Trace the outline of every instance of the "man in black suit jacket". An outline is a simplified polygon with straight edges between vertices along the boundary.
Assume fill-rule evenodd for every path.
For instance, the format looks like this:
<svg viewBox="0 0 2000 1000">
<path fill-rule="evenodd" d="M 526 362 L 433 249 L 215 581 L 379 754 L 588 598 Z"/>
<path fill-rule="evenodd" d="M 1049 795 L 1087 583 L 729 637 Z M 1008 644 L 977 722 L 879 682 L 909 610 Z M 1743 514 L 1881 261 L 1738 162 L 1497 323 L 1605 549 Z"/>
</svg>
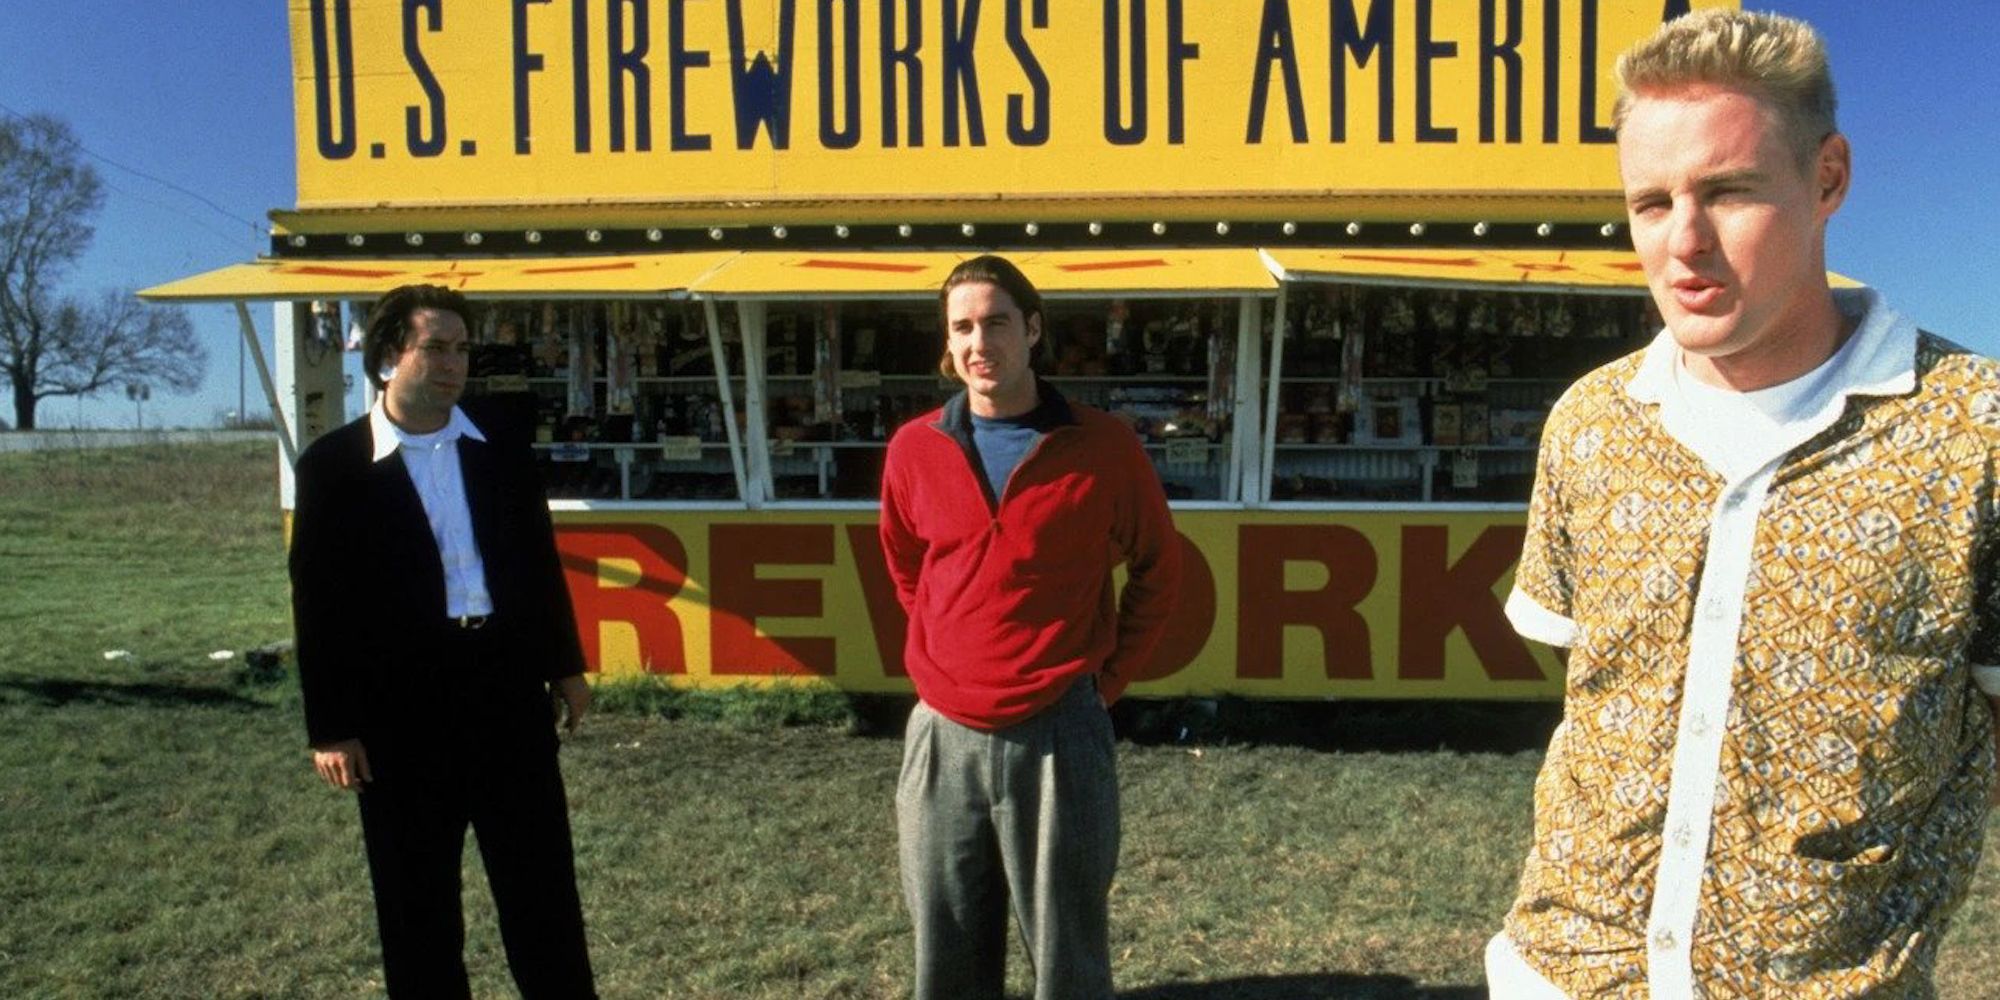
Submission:
<svg viewBox="0 0 2000 1000">
<path fill-rule="evenodd" d="M 314 442 L 299 459 L 290 561 L 298 658 L 309 741 L 318 773 L 334 787 L 357 791 L 389 992 L 397 997 L 467 997 L 459 880 L 465 828 L 474 828 L 495 902 L 510 971 L 525 998 L 594 997 L 577 891 L 555 720 L 572 731 L 590 705 L 580 645 L 532 452 L 525 441 L 502 441 L 500 420 L 488 420 L 492 439 L 457 406 L 468 370 L 467 301 L 438 286 L 404 286 L 385 295 L 370 318 L 364 346 L 365 371 L 382 391 L 377 409 Z"/>
</svg>

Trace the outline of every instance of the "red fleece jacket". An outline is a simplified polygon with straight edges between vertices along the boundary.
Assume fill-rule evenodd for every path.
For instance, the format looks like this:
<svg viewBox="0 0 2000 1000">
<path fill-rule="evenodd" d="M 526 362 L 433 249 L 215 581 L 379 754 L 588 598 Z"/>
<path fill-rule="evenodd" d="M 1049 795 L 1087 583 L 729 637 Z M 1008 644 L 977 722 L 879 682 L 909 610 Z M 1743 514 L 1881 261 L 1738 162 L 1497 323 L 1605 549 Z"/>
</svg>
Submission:
<svg viewBox="0 0 2000 1000">
<path fill-rule="evenodd" d="M 901 427 L 890 443 L 885 462 L 880 532 L 889 571 L 910 620 L 903 661 L 920 697 L 937 712 L 968 726 L 993 730 L 1024 721 L 1053 703 L 1081 675 L 1094 674 L 1106 704 L 1116 699 L 1145 663 L 1164 630 L 1179 586 L 1180 546 L 1156 472 L 1130 429 L 1103 411 L 1069 403 L 1044 383 L 1044 405 L 1053 405 L 1057 424 L 1026 454 L 1000 492 L 997 508 L 989 501 L 975 469 L 965 394 Z M 1122 595 L 1114 593 L 1112 570 L 1122 562 L 1129 569 Z"/>
</svg>

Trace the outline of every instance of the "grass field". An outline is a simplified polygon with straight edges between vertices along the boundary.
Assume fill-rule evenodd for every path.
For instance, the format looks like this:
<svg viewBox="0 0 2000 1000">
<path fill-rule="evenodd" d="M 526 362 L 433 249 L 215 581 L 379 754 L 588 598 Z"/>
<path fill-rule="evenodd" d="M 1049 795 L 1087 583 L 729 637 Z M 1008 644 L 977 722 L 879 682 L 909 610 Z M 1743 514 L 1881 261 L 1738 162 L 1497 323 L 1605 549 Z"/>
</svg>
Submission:
<svg viewBox="0 0 2000 1000">
<path fill-rule="evenodd" d="M 269 446 L 204 446 L 0 458 L 0 997 L 357 997 L 380 993 L 372 916 L 353 803 L 319 785 L 306 764 L 292 686 L 247 679 L 240 660 L 211 661 L 211 650 L 242 650 L 289 635 L 280 535 Z M 1126 835 L 1113 913 L 1121 997 L 1154 1000 L 1484 996 L 1477 957 L 1505 907 L 1529 833 L 1528 793 L 1540 755 L 1530 752 L 1370 751 L 1363 746 L 1419 743 L 1392 714 L 1293 716 L 1282 742 L 1245 743 L 1242 720 L 1206 746 L 1121 743 Z M 902 996 L 909 949 L 894 867 L 892 792 L 900 748 L 893 738 L 858 735 L 812 698 L 784 710 L 831 721 L 785 728 L 767 705 L 673 701 L 677 720 L 639 709 L 661 699 L 626 691 L 564 749 L 594 961 L 605 997 L 793 998 Z M 2000 880 L 1984 871 L 1946 946 L 1939 986 L 1944 997 L 1991 997 L 2000 944 Z M 474 850 L 468 852 L 469 958 L 479 996 L 511 996 Z M 1441 717 L 1479 726 L 1483 710 L 1439 710 Z"/>
</svg>

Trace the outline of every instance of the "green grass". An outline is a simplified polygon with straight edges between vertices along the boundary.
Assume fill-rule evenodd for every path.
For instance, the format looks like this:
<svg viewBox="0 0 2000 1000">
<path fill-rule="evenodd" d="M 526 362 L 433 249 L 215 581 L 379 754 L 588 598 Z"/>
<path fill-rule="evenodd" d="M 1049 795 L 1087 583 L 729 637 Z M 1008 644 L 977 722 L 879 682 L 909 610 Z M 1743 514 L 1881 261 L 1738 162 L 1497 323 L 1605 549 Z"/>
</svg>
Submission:
<svg viewBox="0 0 2000 1000">
<path fill-rule="evenodd" d="M 775 686 L 758 690 L 746 686 L 717 689 L 694 689 L 678 687 L 656 677 L 645 676 L 597 684 L 592 707 L 601 712 L 652 716 L 664 719 L 726 724 L 751 729 L 812 725 L 854 729 L 860 724 L 848 697 L 836 690 L 819 686 Z"/>
<path fill-rule="evenodd" d="M 259 681 L 209 652 L 257 646 L 289 635 L 270 448 L 207 447 L 0 457 L 0 972 L 0 997 L 356 997 L 380 993 L 372 914 L 353 803 L 319 785 L 307 766 L 292 685 Z M 1240 742 L 1281 720 L 1266 707 L 1223 704 L 1224 725 L 1203 729 L 1201 711 L 1149 708 L 1147 725 L 1171 738 L 1191 717 L 1207 745 L 1120 744 L 1126 836 L 1113 913 L 1119 984 L 1127 1000 L 1481 996 L 1478 954 L 1508 901 L 1529 834 L 1528 795 L 1538 753 L 1365 752 L 1366 740 L 1316 741 L 1295 721 L 1284 746 Z M 604 690 L 602 709 L 564 750 L 593 955 L 606 998 L 869 998 L 902 996 L 910 948 L 895 869 L 892 802 L 899 743 L 860 735 L 845 702 L 818 692 L 690 694 L 636 683 Z M 1987 996 L 1999 948 L 2000 880 L 1985 872 L 1945 947 L 1942 996 Z M 479 996 L 511 996 L 475 851 L 467 850 L 468 957 Z M 1389 740 L 1399 723 L 1378 711 L 1339 718 Z M 1465 726 L 1486 725 L 1488 709 L 1439 709 Z"/>
</svg>

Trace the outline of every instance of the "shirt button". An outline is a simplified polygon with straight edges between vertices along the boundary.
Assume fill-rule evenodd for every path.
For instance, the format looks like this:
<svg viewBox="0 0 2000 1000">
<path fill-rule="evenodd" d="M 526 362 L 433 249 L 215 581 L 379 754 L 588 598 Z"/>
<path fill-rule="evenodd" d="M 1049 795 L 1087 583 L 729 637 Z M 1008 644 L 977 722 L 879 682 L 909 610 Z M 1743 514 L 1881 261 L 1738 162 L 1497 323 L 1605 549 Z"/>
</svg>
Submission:
<svg viewBox="0 0 2000 1000">
<path fill-rule="evenodd" d="M 1671 930 L 1662 928 L 1654 933 L 1652 941 L 1653 946 L 1656 951 L 1667 952 L 1673 951 L 1677 944 L 1675 936 Z"/>
<path fill-rule="evenodd" d="M 1691 845 L 1692 839 L 1692 832 L 1686 824 L 1682 823 L 1675 828 L 1672 834 L 1672 843 L 1676 848 L 1685 849 Z"/>
<path fill-rule="evenodd" d="M 1720 600 L 1708 599 L 1702 602 L 1700 610 L 1701 617 L 1706 621 L 1713 623 L 1719 623 L 1724 617 L 1724 609 Z"/>
</svg>

